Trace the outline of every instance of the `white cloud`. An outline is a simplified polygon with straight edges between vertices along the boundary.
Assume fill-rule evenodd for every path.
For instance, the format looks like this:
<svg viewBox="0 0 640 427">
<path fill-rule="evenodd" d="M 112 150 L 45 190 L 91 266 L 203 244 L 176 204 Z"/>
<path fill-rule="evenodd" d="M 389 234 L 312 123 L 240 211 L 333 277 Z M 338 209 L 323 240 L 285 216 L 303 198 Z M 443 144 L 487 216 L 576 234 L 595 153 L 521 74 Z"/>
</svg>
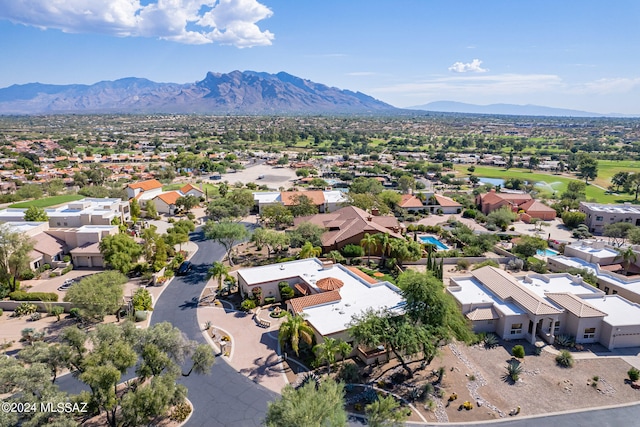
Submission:
<svg viewBox="0 0 640 427">
<path fill-rule="evenodd" d="M 604 78 L 589 82 L 588 82 L 575 88 L 572 92 L 582 94 L 595 94 L 602 95 L 627 93 L 640 85 L 640 78 Z"/>
<path fill-rule="evenodd" d="M 357 77 L 362 76 L 372 76 L 378 74 L 374 72 L 370 72 L 364 71 L 362 72 L 350 72 L 346 74 L 349 76 L 353 76 Z"/>
<path fill-rule="evenodd" d="M 455 62 L 452 66 L 448 68 L 450 71 L 458 73 L 474 72 L 481 73 L 489 71 L 481 67 L 482 61 L 478 59 L 474 59 L 469 63 Z"/>
<path fill-rule="evenodd" d="M 46 29 L 56 29 L 70 33 L 95 33 L 113 35 L 123 37 L 154 37 L 186 44 L 199 44 L 216 43 L 233 45 L 239 48 L 266 45 L 270 45 L 275 36 L 268 30 L 262 31 L 256 23 L 273 15 L 269 8 L 255 0 L 160 0 L 143 6 L 139 0 L 7 0 L 0 2 L 0 17 L 18 23 Z"/>
</svg>

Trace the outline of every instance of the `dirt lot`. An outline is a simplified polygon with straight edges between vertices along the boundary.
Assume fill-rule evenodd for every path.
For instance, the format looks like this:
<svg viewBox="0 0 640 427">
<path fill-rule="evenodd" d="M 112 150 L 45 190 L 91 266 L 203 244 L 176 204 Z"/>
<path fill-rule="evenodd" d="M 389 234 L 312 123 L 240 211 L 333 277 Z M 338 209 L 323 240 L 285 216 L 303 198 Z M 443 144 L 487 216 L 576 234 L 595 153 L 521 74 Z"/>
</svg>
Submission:
<svg viewBox="0 0 640 427">
<path fill-rule="evenodd" d="M 436 382 L 438 368 L 444 368 L 444 375 L 434 394 L 424 399 L 415 401 L 414 405 L 428 422 L 465 422 L 489 420 L 510 417 L 510 413 L 520 407 L 520 415 L 531 415 L 635 402 L 640 398 L 640 391 L 632 389 L 626 380 L 630 365 L 619 358 L 600 358 L 576 359 L 573 368 L 561 368 L 556 363 L 554 354 L 545 350 L 538 356 L 534 355 L 533 347 L 522 341 L 513 341 L 489 350 L 480 345 L 468 347 L 460 344 L 454 344 L 443 348 L 441 353 L 426 369 L 417 371 L 413 378 L 405 381 L 403 385 L 391 385 L 390 377 L 395 372 L 405 372 L 394 361 L 376 368 L 370 373 L 369 378 L 390 392 L 396 393 L 410 400 L 410 391 L 413 386 L 421 387 L 428 382 Z M 506 365 L 512 358 L 510 351 L 515 344 L 525 345 L 526 355 L 522 362 L 524 372 L 516 383 L 505 381 Z M 473 410 L 459 409 L 465 400 L 473 403 Z M 592 385 L 595 376 L 599 377 L 596 385 Z M 456 399 L 449 402 L 451 395 L 457 395 Z"/>
<path fill-rule="evenodd" d="M 259 185 L 266 185 L 271 189 L 277 190 L 281 187 L 287 189 L 293 186 L 293 181 L 297 178 L 294 170 L 287 167 L 274 167 L 263 163 L 258 165 L 249 165 L 246 169 L 240 170 L 236 172 L 223 174 L 221 178 L 223 181 L 227 181 L 231 184 L 238 182 L 245 184 L 249 182 L 254 182 Z"/>
</svg>

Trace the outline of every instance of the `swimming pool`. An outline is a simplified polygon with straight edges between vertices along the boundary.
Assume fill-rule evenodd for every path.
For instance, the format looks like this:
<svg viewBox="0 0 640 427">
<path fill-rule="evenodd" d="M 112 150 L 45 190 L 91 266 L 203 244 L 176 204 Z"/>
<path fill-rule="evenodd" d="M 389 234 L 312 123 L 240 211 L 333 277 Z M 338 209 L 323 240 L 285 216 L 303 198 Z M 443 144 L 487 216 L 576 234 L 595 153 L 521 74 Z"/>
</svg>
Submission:
<svg viewBox="0 0 640 427">
<path fill-rule="evenodd" d="M 555 256 L 559 254 L 560 253 L 552 249 L 547 248 L 543 250 L 537 250 L 537 255 L 545 257 Z"/>
<path fill-rule="evenodd" d="M 447 250 L 450 248 L 441 242 L 436 238 L 432 236 L 420 236 L 419 238 L 422 243 L 426 243 L 430 244 L 435 245 L 437 250 Z"/>
</svg>

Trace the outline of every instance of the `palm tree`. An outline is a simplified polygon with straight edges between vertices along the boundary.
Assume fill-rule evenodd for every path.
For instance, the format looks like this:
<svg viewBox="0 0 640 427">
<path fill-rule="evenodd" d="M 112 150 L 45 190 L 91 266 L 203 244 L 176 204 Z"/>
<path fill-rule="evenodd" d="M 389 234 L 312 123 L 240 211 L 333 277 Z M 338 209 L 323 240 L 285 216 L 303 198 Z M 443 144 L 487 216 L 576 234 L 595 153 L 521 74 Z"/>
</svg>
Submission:
<svg viewBox="0 0 640 427">
<path fill-rule="evenodd" d="M 302 247 L 299 256 L 300 259 L 316 257 L 321 255 L 322 251 L 321 247 L 316 246 L 315 248 L 312 243 L 307 241 Z"/>
<path fill-rule="evenodd" d="M 364 247 L 362 248 L 366 250 L 367 250 L 368 256 L 367 264 L 370 264 L 370 258 L 372 249 L 374 252 L 377 248 L 377 240 L 375 236 L 368 233 L 365 233 L 363 238 L 360 242 L 360 246 Z"/>
<path fill-rule="evenodd" d="M 284 348 L 285 344 L 289 343 L 297 356 L 299 353 L 299 343 L 301 339 L 309 345 L 312 343 L 314 335 L 313 329 L 309 326 L 305 319 L 300 315 L 291 316 L 288 312 L 287 315 L 288 319 L 282 323 L 279 329 L 279 334 L 278 339 L 281 347 Z"/>
<path fill-rule="evenodd" d="M 377 241 L 380 246 L 382 258 L 381 262 L 382 261 L 384 261 L 387 255 L 389 255 L 391 250 L 390 239 L 390 237 L 388 233 L 377 233 L 377 234 L 373 236 L 375 237 Z"/>
<path fill-rule="evenodd" d="M 349 343 L 340 339 L 338 339 L 338 352 L 341 356 L 341 359 L 344 361 L 351 352 L 353 348 L 352 347 Z"/>
<path fill-rule="evenodd" d="M 628 270 L 631 264 L 637 262 L 637 255 L 631 246 L 627 246 L 629 247 L 616 249 L 618 253 L 614 259 L 618 259 L 621 258 L 623 262 L 623 267 L 625 275 L 628 275 Z"/>
<path fill-rule="evenodd" d="M 208 271 L 209 278 L 217 279 L 219 285 L 217 289 L 222 290 L 223 280 L 228 274 L 228 270 L 226 266 L 222 263 L 218 261 L 215 261 L 212 266 Z"/>
<path fill-rule="evenodd" d="M 338 340 L 328 337 L 323 340 L 323 342 L 315 346 L 313 350 L 316 355 L 319 362 L 326 362 L 329 372 L 331 371 L 331 367 L 335 362 L 335 356 L 338 351 Z"/>
</svg>

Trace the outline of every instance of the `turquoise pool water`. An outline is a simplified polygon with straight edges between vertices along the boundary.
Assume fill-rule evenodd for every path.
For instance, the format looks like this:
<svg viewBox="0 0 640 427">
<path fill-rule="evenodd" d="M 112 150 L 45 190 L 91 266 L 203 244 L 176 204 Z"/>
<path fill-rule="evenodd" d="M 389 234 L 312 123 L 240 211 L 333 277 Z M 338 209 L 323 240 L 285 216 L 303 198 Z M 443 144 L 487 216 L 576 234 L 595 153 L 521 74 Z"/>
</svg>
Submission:
<svg viewBox="0 0 640 427">
<path fill-rule="evenodd" d="M 559 254 L 560 253 L 552 249 L 547 248 L 543 250 L 537 250 L 537 255 L 546 257 L 555 256 Z"/>
<path fill-rule="evenodd" d="M 436 238 L 432 236 L 420 236 L 419 238 L 422 243 L 426 243 L 435 245 L 438 251 L 439 250 L 447 250 L 450 248 L 441 242 Z"/>
</svg>

